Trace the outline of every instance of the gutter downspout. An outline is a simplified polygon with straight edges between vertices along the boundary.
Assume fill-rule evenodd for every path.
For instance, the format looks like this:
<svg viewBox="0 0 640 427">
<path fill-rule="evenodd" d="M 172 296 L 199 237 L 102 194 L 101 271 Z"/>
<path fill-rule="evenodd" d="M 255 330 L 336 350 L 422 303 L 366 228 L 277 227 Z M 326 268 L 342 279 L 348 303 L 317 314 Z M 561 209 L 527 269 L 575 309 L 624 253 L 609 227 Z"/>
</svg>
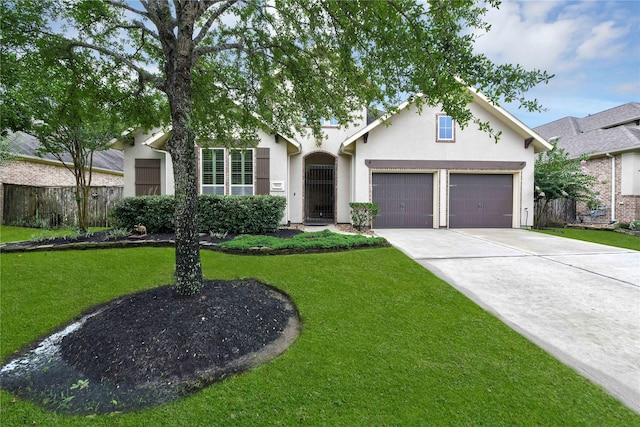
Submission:
<svg viewBox="0 0 640 427">
<path fill-rule="evenodd" d="M 345 150 L 343 145 L 341 143 L 339 150 L 339 154 L 343 154 L 349 156 L 350 160 L 350 200 L 355 202 L 355 170 L 354 153 L 351 153 Z"/>
<path fill-rule="evenodd" d="M 173 161 L 169 152 L 165 150 L 155 148 L 146 144 L 144 145 L 146 145 L 154 151 L 160 153 L 164 154 L 165 158 L 164 177 L 165 182 L 164 189 L 164 194 L 170 194 L 167 187 L 167 168 L 168 160 Z M 171 193 L 171 194 L 175 194 L 175 190 Z"/>
<path fill-rule="evenodd" d="M 290 172 L 290 168 L 291 156 L 294 154 L 287 153 L 286 179 L 286 197 L 287 201 L 286 206 L 286 217 L 287 225 L 291 224 L 290 215 L 290 190 L 291 185 Z"/>
<path fill-rule="evenodd" d="M 290 214 L 290 205 L 291 199 L 290 194 L 291 188 L 290 169 L 291 157 L 301 153 L 301 148 L 296 147 L 298 151 L 291 153 L 288 152 L 288 148 L 285 144 L 285 149 L 287 149 L 287 158 L 286 175 L 287 179 L 286 186 L 286 195 L 287 193 L 286 200 L 287 200 L 286 207 L 286 212 L 287 222 L 289 225 L 291 221 Z M 290 144 L 287 141 L 286 144 Z"/>
<path fill-rule="evenodd" d="M 614 156 L 607 152 L 606 155 L 607 157 L 611 158 L 611 218 L 610 220 L 612 224 L 616 222 L 615 218 L 616 186 L 616 176 L 615 171 L 616 165 L 615 160 L 615 156 Z"/>
</svg>

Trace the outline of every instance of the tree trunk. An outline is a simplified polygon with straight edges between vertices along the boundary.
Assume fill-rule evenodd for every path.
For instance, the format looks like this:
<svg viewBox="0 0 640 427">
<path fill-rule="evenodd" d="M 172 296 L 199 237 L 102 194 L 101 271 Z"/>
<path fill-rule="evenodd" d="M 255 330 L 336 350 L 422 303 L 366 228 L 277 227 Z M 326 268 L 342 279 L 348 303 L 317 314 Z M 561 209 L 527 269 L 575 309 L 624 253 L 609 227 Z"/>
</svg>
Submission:
<svg viewBox="0 0 640 427">
<path fill-rule="evenodd" d="M 76 180 L 75 196 L 77 207 L 77 212 L 78 228 L 81 234 L 86 234 L 88 231 L 87 212 L 89 189 L 85 175 L 86 171 L 84 158 L 82 155 L 82 151 L 80 148 L 80 143 L 75 143 L 74 162 L 74 172 Z"/>
<path fill-rule="evenodd" d="M 168 76 L 167 94 L 170 102 L 172 125 L 172 133 L 168 146 L 173 162 L 175 186 L 175 231 L 176 253 L 175 290 L 178 295 L 185 296 L 191 296 L 200 292 L 203 286 L 203 281 L 199 247 L 197 220 L 197 211 L 198 193 L 197 188 L 195 135 L 191 125 L 192 103 L 191 90 L 190 71 L 184 68 L 173 76 Z"/>
<path fill-rule="evenodd" d="M 86 234 L 88 231 L 88 222 L 87 217 L 89 192 L 90 188 L 83 184 L 76 186 L 76 200 L 78 212 L 77 219 L 78 217 L 78 228 L 81 234 Z"/>
<path fill-rule="evenodd" d="M 184 2 L 176 3 L 176 21 L 172 19 L 166 2 L 149 2 L 146 6 L 150 11 L 150 17 L 159 29 L 158 34 L 165 56 L 164 68 L 165 78 L 161 88 L 167 96 L 169 102 L 172 126 L 172 133 L 167 145 L 173 163 L 175 187 L 175 234 L 176 250 L 175 293 L 181 296 L 191 296 L 200 292 L 203 286 L 203 281 L 199 245 L 197 222 L 197 201 L 198 203 L 195 133 L 192 125 L 193 107 L 192 78 L 191 74 L 194 58 L 194 28 L 203 4 L 199 2 Z"/>
</svg>

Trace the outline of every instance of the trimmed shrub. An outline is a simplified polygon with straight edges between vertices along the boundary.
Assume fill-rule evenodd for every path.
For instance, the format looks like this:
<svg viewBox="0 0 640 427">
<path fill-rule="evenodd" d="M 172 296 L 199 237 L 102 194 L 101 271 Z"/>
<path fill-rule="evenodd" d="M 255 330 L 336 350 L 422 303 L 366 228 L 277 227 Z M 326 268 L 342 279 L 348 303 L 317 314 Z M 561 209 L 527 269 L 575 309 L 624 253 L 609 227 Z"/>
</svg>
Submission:
<svg viewBox="0 0 640 427">
<path fill-rule="evenodd" d="M 146 227 L 148 232 L 157 233 L 166 233 L 173 232 L 175 229 L 174 216 L 175 218 L 175 200 L 173 196 L 146 196 L 146 203 L 144 215 L 144 219 L 142 222 Z"/>
<path fill-rule="evenodd" d="M 351 208 L 353 226 L 358 230 L 361 230 L 365 228 L 371 228 L 373 220 L 378 213 L 378 205 L 373 203 L 351 202 L 349 205 Z"/>
<path fill-rule="evenodd" d="M 279 196 L 260 195 L 256 196 L 226 196 L 200 195 L 199 200 L 199 216 L 198 220 L 200 231 L 236 233 L 241 234 L 259 234 L 276 232 L 284 215 L 284 210 L 286 206 L 286 198 Z"/>
<path fill-rule="evenodd" d="M 376 237 L 368 237 L 360 235 L 349 235 L 334 233 L 328 230 L 324 230 L 317 232 L 307 232 L 299 234 L 291 238 L 282 239 L 271 236 L 263 236 L 247 235 L 239 236 L 232 240 L 219 244 L 222 248 L 245 251 L 254 248 L 261 248 L 265 247 L 274 250 L 318 250 L 322 249 L 331 250 L 336 250 L 356 248 L 385 246 L 387 243 L 384 238 Z"/>
<path fill-rule="evenodd" d="M 231 196 L 199 195 L 198 200 L 198 227 L 200 232 L 232 233 L 241 234 L 258 234 L 271 233 L 277 231 L 284 213 L 286 202 L 285 197 L 264 195 L 258 196 Z M 117 203 L 111 214 L 117 227 L 132 230 L 136 224 L 144 224 L 149 233 L 162 233 L 174 231 L 175 200 L 173 196 L 143 196 L 125 198 Z"/>
<path fill-rule="evenodd" d="M 133 230 L 135 225 L 140 224 L 144 224 L 149 233 L 166 233 L 174 231 L 175 202 L 174 196 L 148 196 L 128 197 L 123 199 L 116 203 L 111 213 L 117 228 L 121 228 L 129 230 Z"/>
</svg>

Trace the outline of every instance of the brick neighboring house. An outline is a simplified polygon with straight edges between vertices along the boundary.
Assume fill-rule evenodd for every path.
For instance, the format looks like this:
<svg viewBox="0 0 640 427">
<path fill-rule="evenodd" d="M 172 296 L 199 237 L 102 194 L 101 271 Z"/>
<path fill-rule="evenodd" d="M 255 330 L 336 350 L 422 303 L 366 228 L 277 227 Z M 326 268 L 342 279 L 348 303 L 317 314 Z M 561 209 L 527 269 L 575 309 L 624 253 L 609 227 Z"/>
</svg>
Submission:
<svg viewBox="0 0 640 427">
<path fill-rule="evenodd" d="M 571 157 L 578 157 L 584 154 L 589 156 L 586 165 L 587 172 L 599 180 L 594 189 L 600 193 L 602 218 L 610 222 L 621 222 L 626 223 L 640 219 L 640 102 L 631 102 L 582 118 L 566 117 L 538 127 L 533 130 L 552 143 L 557 140 L 557 145 L 568 151 Z M 577 203 L 576 212 L 586 212 L 588 209 L 584 203 Z"/>
<path fill-rule="evenodd" d="M 75 185 L 74 174 L 53 156 L 48 154 L 41 157 L 36 156 L 36 151 L 40 146 L 39 140 L 33 136 L 22 132 L 18 132 L 9 135 L 12 147 L 11 151 L 18 157 L 4 166 L 0 167 L 0 223 L 3 223 L 5 184 L 41 187 L 70 187 Z M 122 152 L 111 149 L 103 152 L 94 153 L 92 180 L 92 186 L 124 187 L 123 167 L 124 163 Z M 70 157 L 67 164 L 72 165 Z"/>
</svg>

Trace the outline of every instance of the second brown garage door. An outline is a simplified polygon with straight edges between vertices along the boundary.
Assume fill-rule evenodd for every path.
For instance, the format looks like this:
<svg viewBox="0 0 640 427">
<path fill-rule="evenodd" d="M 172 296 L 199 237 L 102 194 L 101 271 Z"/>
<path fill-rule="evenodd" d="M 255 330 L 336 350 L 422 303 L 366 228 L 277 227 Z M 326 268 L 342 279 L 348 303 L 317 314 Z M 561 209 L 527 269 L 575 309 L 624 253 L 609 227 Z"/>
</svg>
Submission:
<svg viewBox="0 0 640 427">
<path fill-rule="evenodd" d="M 433 174 L 417 173 L 402 174 L 396 173 L 373 173 L 372 178 L 372 202 L 378 204 L 379 213 L 374 222 L 374 228 L 433 228 Z"/>
<path fill-rule="evenodd" d="M 449 206 L 449 227 L 454 228 L 511 228 L 513 213 L 513 175 L 450 174 Z"/>
</svg>

